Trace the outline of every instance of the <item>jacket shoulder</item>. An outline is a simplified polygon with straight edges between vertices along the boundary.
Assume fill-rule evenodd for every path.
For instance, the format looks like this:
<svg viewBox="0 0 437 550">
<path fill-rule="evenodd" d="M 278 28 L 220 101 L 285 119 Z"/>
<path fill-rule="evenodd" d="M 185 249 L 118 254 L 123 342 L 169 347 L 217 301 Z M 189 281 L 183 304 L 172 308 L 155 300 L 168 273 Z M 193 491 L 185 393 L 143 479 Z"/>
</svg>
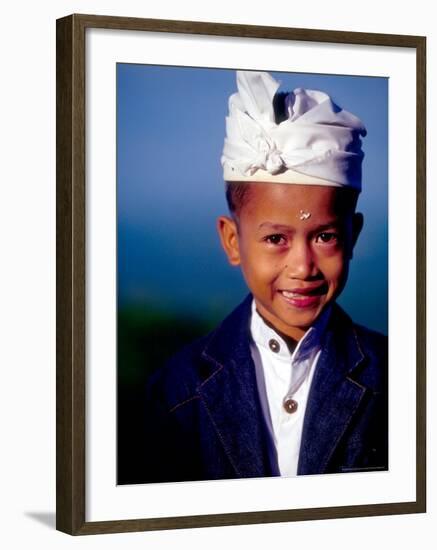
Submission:
<svg viewBox="0 0 437 550">
<path fill-rule="evenodd" d="M 388 338 L 383 334 L 358 324 L 354 324 L 353 328 L 357 339 L 358 345 L 362 352 L 365 358 L 359 375 L 360 382 L 373 389 L 377 393 L 385 393 L 387 388 L 388 380 Z"/>
<path fill-rule="evenodd" d="M 346 338 L 352 338 L 358 348 L 364 355 L 381 356 L 386 358 L 387 354 L 388 340 L 387 336 L 381 333 L 354 322 L 351 318 L 338 304 L 334 304 L 333 313 L 330 320 L 330 324 L 341 342 Z"/>
<path fill-rule="evenodd" d="M 213 337 L 214 330 L 206 335 L 201 337 L 186 345 L 178 351 L 161 367 L 156 370 L 149 378 L 147 385 L 147 392 L 151 398 L 159 399 L 165 406 L 167 410 L 169 410 L 181 403 L 193 397 L 202 378 L 202 370 L 200 366 L 202 363 L 202 353 L 209 340 Z"/>
<path fill-rule="evenodd" d="M 220 360 L 234 354 L 239 342 L 246 336 L 245 329 L 249 317 L 252 298 L 249 294 L 246 299 L 229 314 L 220 324 L 207 334 L 186 345 L 173 355 L 162 368 L 158 369 L 149 379 L 149 386 L 153 387 L 155 395 L 159 393 L 164 396 L 171 408 L 194 397 L 200 384 L 207 380 L 220 366 Z"/>
<path fill-rule="evenodd" d="M 336 303 L 334 309 L 331 319 L 331 325 L 335 334 L 335 338 L 337 350 L 341 349 L 347 358 L 347 362 L 352 370 L 355 380 L 378 393 L 387 383 L 388 361 L 388 338 L 383 334 L 352 321 L 348 314 Z"/>
<path fill-rule="evenodd" d="M 388 338 L 386 335 L 363 326 L 354 322 L 353 327 L 360 345 L 364 352 L 369 356 L 375 359 L 381 358 L 386 361 L 388 352 Z"/>
<path fill-rule="evenodd" d="M 388 337 L 384 334 L 380 332 L 374 330 L 357 323 L 353 323 L 354 327 L 361 339 L 370 345 L 387 345 Z"/>
</svg>

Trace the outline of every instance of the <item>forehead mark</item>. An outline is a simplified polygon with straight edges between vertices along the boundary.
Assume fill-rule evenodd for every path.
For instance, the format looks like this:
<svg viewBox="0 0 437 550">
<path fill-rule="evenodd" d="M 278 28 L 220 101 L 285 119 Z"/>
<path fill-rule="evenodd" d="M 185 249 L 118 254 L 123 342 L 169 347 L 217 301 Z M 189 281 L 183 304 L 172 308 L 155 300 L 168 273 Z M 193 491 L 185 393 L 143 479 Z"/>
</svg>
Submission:
<svg viewBox="0 0 437 550">
<path fill-rule="evenodd" d="M 300 210 L 299 215 L 299 219 L 302 220 L 306 220 L 310 218 L 311 217 L 311 213 L 309 212 L 303 211 L 305 210 Z"/>
</svg>

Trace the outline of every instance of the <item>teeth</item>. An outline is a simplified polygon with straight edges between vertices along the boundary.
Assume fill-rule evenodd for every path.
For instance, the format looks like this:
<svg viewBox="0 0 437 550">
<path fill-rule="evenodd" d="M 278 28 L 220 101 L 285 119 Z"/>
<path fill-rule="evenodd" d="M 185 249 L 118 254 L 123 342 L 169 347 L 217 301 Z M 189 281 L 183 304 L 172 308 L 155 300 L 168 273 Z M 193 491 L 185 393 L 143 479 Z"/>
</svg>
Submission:
<svg viewBox="0 0 437 550">
<path fill-rule="evenodd" d="M 282 291 L 282 294 L 287 298 L 301 298 L 302 296 L 303 295 L 298 293 L 286 291 Z"/>
</svg>

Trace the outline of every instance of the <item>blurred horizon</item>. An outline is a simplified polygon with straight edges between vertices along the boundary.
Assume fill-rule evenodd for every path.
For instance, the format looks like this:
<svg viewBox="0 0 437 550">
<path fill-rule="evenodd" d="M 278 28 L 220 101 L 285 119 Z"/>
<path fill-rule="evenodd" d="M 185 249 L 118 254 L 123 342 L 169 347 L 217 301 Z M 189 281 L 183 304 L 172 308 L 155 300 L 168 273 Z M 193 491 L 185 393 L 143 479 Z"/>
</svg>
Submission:
<svg viewBox="0 0 437 550">
<path fill-rule="evenodd" d="M 238 269 L 229 266 L 220 245 L 215 226 L 216 217 L 227 212 L 220 160 L 225 130 L 228 96 L 236 91 L 235 70 L 117 64 L 117 131 L 118 307 L 133 306 L 154 308 L 195 318 L 227 315 L 249 292 Z M 388 269 L 387 188 L 388 156 L 387 152 L 388 82 L 383 78 L 270 72 L 274 77 L 283 82 L 280 91 L 287 91 L 299 86 L 325 90 L 341 107 L 359 116 L 367 126 L 368 134 L 364 139 L 363 188 L 358 209 L 364 213 L 365 225 L 355 250 L 347 285 L 338 301 L 357 322 L 387 334 L 387 273 Z"/>
</svg>

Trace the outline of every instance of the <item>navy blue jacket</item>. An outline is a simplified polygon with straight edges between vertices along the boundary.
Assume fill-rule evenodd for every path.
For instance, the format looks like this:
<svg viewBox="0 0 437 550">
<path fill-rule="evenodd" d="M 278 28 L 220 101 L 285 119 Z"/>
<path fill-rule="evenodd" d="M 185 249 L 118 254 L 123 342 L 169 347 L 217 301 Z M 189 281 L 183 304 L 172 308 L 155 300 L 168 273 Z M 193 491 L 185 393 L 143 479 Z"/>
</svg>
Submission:
<svg viewBox="0 0 437 550">
<path fill-rule="evenodd" d="M 249 328 L 252 296 L 250 294 L 213 332 L 184 348 L 152 376 L 148 385 L 146 403 L 146 444 L 145 477 L 147 482 L 203 480 L 274 476 L 279 475 L 276 451 L 263 417 L 256 381 L 254 364 L 251 356 Z M 305 415 L 297 475 L 379 470 L 388 469 L 387 442 L 387 337 L 354 324 L 338 305 L 334 305 L 326 333 L 325 341 L 312 382 Z"/>
</svg>

